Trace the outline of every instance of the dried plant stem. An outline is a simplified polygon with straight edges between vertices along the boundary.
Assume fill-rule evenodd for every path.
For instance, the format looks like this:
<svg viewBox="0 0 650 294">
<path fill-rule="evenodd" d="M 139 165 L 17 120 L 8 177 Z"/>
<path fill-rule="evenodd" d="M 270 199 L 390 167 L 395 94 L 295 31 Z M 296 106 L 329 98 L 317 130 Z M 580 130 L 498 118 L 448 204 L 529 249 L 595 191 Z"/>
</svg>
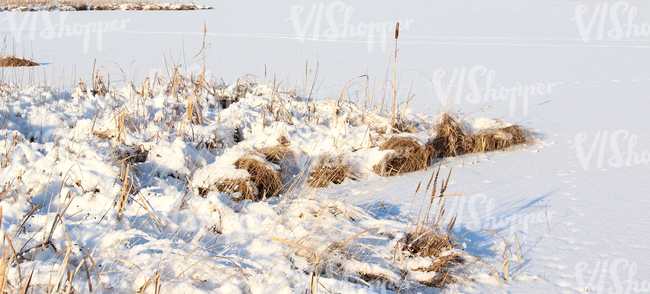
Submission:
<svg viewBox="0 0 650 294">
<path fill-rule="evenodd" d="M 391 108 L 392 114 L 390 130 L 391 128 L 391 131 L 395 124 L 396 114 L 396 110 L 397 88 L 396 80 L 397 62 L 397 52 L 398 54 L 397 46 L 397 42 L 399 35 L 399 22 L 396 22 L 395 35 L 395 47 L 394 60 L 393 81 L 393 95 L 392 110 Z"/>
</svg>

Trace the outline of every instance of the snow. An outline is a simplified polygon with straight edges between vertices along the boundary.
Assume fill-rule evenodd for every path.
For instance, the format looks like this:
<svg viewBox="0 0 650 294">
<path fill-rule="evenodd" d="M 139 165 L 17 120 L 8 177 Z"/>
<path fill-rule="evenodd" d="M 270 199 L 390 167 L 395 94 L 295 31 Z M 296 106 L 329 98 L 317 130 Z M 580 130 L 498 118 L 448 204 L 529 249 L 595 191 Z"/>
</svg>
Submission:
<svg viewBox="0 0 650 294">
<path fill-rule="evenodd" d="M 0 33 L 15 41 L 16 51 L 45 65 L 34 69 L 3 69 L 3 80 L 17 83 L 2 87 L 0 146 L 0 164 L 2 231 L 10 236 L 17 251 L 33 248 L 19 266 L 23 275 L 34 267 L 33 285 L 49 283 L 57 276 L 65 248 L 74 243 L 84 247 L 98 266 L 99 278 L 90 270 L 93 287 L 101 280 L 107 292 L 134 292 L 158 271 L 165 292 L 302 293 L 309 289 L 309 272 L 313 270 L 310 252 L 270 239 L 275 237 L 323 252 L 334 241 L 341 242 L 369 228 L 381 228 L 355 238 L 351 245 L 377 244 L 364 260 L 347 262 L 350 279 L 324 275 L 319 280 L 324 288 L 345 293 L 381 293 L 380 286 L 353 282 L 362 269 L 390 277 L 396 273 L 394 264 L 375 262 L 389 255 L 427 195 L 415 192 L 419 182 L 427 183 L 438 164 L 428 170 L 385 178 L 372 174 L 372 166 L 387 153 L 368 146 L 376 131 L 390 124 L 390 113 L 371 107 L 378 104 L 391 105 L 392 94 L 379 87 L 368 102 L 364 90 L 367 75 L 369 93 L 392 76 L 391 56 L 395 45 L 389 22 L 401 19 L 397 61 L 400 108 L 409 99 L 406 120 L 419 123 L 417 139 L 422 142 L 434 134 L 429 130 L 442 109 L 461 110 L 465 125 L 477 130 L 499 123 L 528 125 L 540 135 L 541 142 L 514 150 L 450 158 L 440 163 L 444 176 L 452 169 L 448 192 L 467 195 L 447 197 L 446 216 L 458 215 L 453 233 L 461 238 L 466 253 L 487 262 L 496 270 L 508 259 L 513 279 L 497 281 L 481 263 L 467 269 L 468 280 L 452 285 L 442 292 L 572 293 L 576 292 L 649 293 L 648 239 L 650 141 L 647 97 L 650 38 L 642 34 L 618 37 L 610 14 L 616 7 L 621 24 L 643 25 L 650 6 L 642 2 L 585 2 L 531 1 L 467 2 L 355 1 L 327 3 L 195 2 L 216 7 L 206 11 L 113 11 L 0 13 Z M 361 181 L 349 181 L 324 189 L 297 188 L 267 202 L 233 202 L 228 195 L 212 191 L 202 198 L 197 190 L 227 176 L 233 178 L 248 176 L 233 166 L 235 159 L 258 148 L 276 145 L 281 134 L 289 137 L 301 168 L 307 167 L 313 158 L 327 152 L 351 154 L 363 176 Z M 257 83 L 243 85 L 250 90 L 240 101 L 223 110 L 209 93 L 201 93 L 204 116 L 210 123 L 203 126 L 180 126 L 182 118 L 169 109 L 185 109 L 185 102 L 153 86 L 153 97 L 143 102 L 134 98 L 145 77 L 168 76 L 171 64 L 181 64 L 181 73 L 200 74 L 203 22 L 207 27 L 206 69 L 223 96 L 236 96 L 247 74 Z M 113 163 L 140 148 L 149 151 L 145 161 L 134 165 L 134 179 L 142 188 L 126 207 L 120 223 L 113 201 L 121 193 L 120 166 Z M 347 20 L 357 28 L 386 24 L 386 42 L 380 33 L 354 36 L 330 33 L 327 13 L 329 6 L 336 24 Z M 78 87 L 79 79 L 89 86 L 94 62 L 101 73 L 109 72 L 113 89 L 104 97 Z M 119 137 L 116 119 L 120 112 L 132 115 L 135 127 L 124 135 L 121 145 L 94 135 L 97 131 Z M 293 112 L 290 118 L 276 120 L 267 111 L 265 127 L 259 106 L 281 102 Z M 479 229 L 492 230 L 509 240 L 516 232 L 522 261 L 510 254 L 501 237 Z M 121 24 L 103 31 L 91 30 L 75 33 L 73 26 L 116 21 Z M 72 245 L 70 267 L 81 264 L 86 253 Z M 25 215 L 37 204 L 41 206 L 25 222 L 23 234 L 18 229 Z M 76 290 L 88 289 L 85 276 L 72 281 Z M 596 10 L 606 11 L 603 18 L 595 17 L 591 31 L 586 30 Z M 425 293 L 438 291 L 410 284 L 406 288 Z M 343 100 L 337 115 L 332 106 L 346 89 Z M 231 135 L 238 129 L 246 140 L 237 143 Z M 318 118 L 309 122 L 310 98 Z M 41 246 L 51 231 L 53 248 Z M 217 143 L 210 152 L 203 147 L 208 141 Z M 63 226 L 55 221 L 57 212 L 64 216 Z M 473 82 L 483 99 L 475 100 Z M 315 26 L 322 5 L 321 27 Z M 18 276 L 14 266 L 8 276 Z M 313 8 L 312 23 L 306 22 Z"/>
</svg>

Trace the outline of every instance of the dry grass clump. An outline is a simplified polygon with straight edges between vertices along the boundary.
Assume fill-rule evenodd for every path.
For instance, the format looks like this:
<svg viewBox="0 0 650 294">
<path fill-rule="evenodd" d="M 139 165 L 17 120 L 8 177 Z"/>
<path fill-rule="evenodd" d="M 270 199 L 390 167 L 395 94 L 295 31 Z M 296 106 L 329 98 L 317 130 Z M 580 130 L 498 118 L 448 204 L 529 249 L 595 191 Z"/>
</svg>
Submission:
<svg viewBox="0 0 650 294">
<path fill-rule="evenodd" d="M 514 125 L 500 128 L 482 130 L 472 136 L 472 144 L 468 151 L 473 153 L 480 152 L 486 152 L 500 150 L 505 150 L 517 145 L 526 144 L 534 142 L 537 137 L 531 130 L 519 125 Z"/>
<path fill-rule="evenodd" d="M 229 194 L 240 193 L 242 198 L 237 198 L 237 200 L 254 199 L 255 197 L 249 181 L 245 179 L 229 179 L 227 180 L 223 180 L 217 183 L 216 187 L 218 191 Z M 209 189 L 203 189 L 199 188 L 200 195 L 205 196 L 209 191 Z"/>
<path fill-rule="evenodd" d="M 406 137 L 392 137 L 381 145 L 379 150 L 394 150 L 394 152 L 386 156 L 379 165 L 375 165 L 373 168 L 376 173 L 383 176 L 391 176 L 400 173 L 417 171 L 427 169 L 430 159 L 434 154 L 432 149 L 421 145 L 412 138 Z"/>
<path fill-rule="evenodd" d="M 460 123 L 456 117 L 447 113 L 443 113 L 440 122 L 435 127 L 436 136 L 430 144 L 434 150 L 436 150 L 438 157 L 454 157 L 459 155 L 465 151 L 468 144 L 471 141 L 469 131 Z"/>
<path fill-rule="evenodd" d="M 406 235 L 404 250 L 408 251 L 415 256 L 426 256 L 430 257 L 433 256 L 438 257 L 442 252 L 454 249 L 454 243 L 449 235 L 438 230 L 430 230 L 427 226 L 418 227 Z M 435 225 L 434 228 L 438 229 Z"/>
<path fill-rule="evenodd" d="M 258 151 L 265 156 L 266 160 L 277 165 L 281 165 L 283 163 L 289 162 L 294 160 L 294 154 L 292 150 L 287 147 L 280 145 L 276 146 L 270 147 L 265 147 L 258 150 Z"/>
<path fill-rule="evenodd" d="M 411 270 L 421 272 L 436 272 L 435 276 L 428 280 L 418 281 L 422 284 L 433 287 L 443 288 L 449 283 L 456 281 L 456 279 L 453 275 L 453 270 L 463 262 L 462 255 L 454 251 L 458 242 L 451 232 L 454 226 L 456 218 L 452 217 L 446 227 L 443 227 L 441 223 L 445 212 L 445 202 L 441 201 L 446 196 L 445 194 L 449 181 L 451 169 L 447 179 L 441 182 L 439 194 L 436 194 L 438 184 L 439 168 L 435 175 L 434 183 L 427 207 L 424 211 L 421 210 L 417 220 L 408 230 L 406 235 L 402 242 L 397 243 L 402 258 L 426 257 L 431 258 L 432 262 L 429 266 L 420 268 L 411 269 Z M 433 202 L 438 200 L 435 210 Z M 429 185 L 427 185 L 425 195 L 428 191 Z M 421 207 L 424 207 L 424 202 Z"/>
<path fill-rule="evenodd" d="M 443 288 L 448 284 L 457 282 L 459 280 L 452 274 L 452 270 L 463 262 L 459 254 L 450 254 L 442 257 L 438 257 L 431 266 L 426 268 L 418 269 L 418 271 L 429 272 L 434 272 L 439 273 L 431 279 L 424 281 L 419 282 L 430 287 Z"/>
<path fill-rule="evenodd" d="M 246 180 L 225 181 L 227 182 L 221 185 L 220 191 L 225 192 L 231 192 L 233 191 L 242 193 L 242 197 L 235 200 L 248 200 L 257 201 L 276 196 L 282 191 L 283 186 L 280 177 L 276 171 L 267 163 L 251 157 L 241 157 L 234 164 L 237 168 L 246 170 L 251 176 Z"/>
<path fill-rule="evenodd" d="M 407 234 L 402 249 L 409 252 L 411 256 L 418 257 L 430 257 L 434 261 L 427 267 L 417 268 L 411 270 L 422 272 L 436 272 L 435 276 L 428 280 L 420 281 L 420 283 L 431 287 L 444 288 L 448 283 L 452 283 L 456 281 L 452 272 L 455 267 L 463 262 L 460 254 L 452 252 L 456 247 L 456 241 L 451 237 L 451 231 L 454 223 L 450 223 L 448 229 L 443 231 L 438 227 L 439 223 L 436 223 L 431 226 L 420 226 Z M 448 253 L 443 256 L 443 252 Z"/>
<path fill-rule="evenodd" d="M 19 67 L 30 66 L 28 67 L 35 66 L 39 66 L 40 64 L 33 61 L 13 56 L 9 57 L 1 57 L 0 60 L 0 67 Z"/>
<path fill-rule="evenodd" d="M 309 180 L 309 187 L 320 188 L 328 187 L 332 181 L 335 184 L 340 184 L 347 178 L 354 180 L 358 179 L 357 173 L 351 163 L 346 156 L 342 154 L 337 155 L 327 154 L 319 156 L 319 157 L 311 172 L 311 177 Z"/>
<path fill-rule="evenodd" d="M 283 183 L 287 184 L 291 181 L 293 173 L 296 173 L 297 165 L 294 153 L 291 149 L 287 147 L 282 145 L 270 147 L 263 147 L 257 151 L 264 155 L 266 160 L 270 162 L 279 166 L 278 172 Z"/>
<path fill-rule="evenodd" d="M 448 113 L 443 113 L 440 123 L 436 125 L 435 129 L 436 135 L 431 142 L 427 144 L 430 148 L 436 151 L 438 157 L 454 157 L 463 154 L 487 152 L 507 149 L 517 145 L 532 143 L 538 138 L 532 131 L 525 127 L 518 125 L 513 125 L 505 127 L 496 127 L 483 129 L 473 134 L 463 126 L 455 116 Z"/>
</svg>

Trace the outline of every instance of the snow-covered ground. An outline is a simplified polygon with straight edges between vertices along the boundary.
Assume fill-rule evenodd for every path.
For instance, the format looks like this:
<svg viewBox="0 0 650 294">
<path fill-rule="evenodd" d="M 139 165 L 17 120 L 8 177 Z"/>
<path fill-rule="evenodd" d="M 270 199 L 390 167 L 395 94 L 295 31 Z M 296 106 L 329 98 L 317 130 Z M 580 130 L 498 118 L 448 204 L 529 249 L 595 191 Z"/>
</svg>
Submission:
<svg viewBox="0 0 650 294">
<path fill-rule="evenodd" d="M 394 41 L 393 21 L 401 20 L 397 59 L 399 103 L 409 99 L 412 119 L 421 122 L 421 135 L 444 107 L 461 111 L 469 117 L 492 117 L 532 127 L 542 140 L 523 149 L 445 159 L 441 174 L 452 172 L 448 192 L 467 195 L 448 198 L 446 215 L 458 214 L 454 233 L 462 238 L 466 251 L 499 269 L 503 260 L 503 240 L 488 229 L 508 238 L 515 232 L 520 241 L 522 261 L 510 260 L 510 275 L 516 277 L 500 287 L 484 265 L 468 268 L 469 279 L 442 291 L 463 292 L 555 293 L 559 292 L 650 293 L 650 268 L 648 264 L 649 218 L 650 162 L 649 99 L 650 4 L 643 2 L 486 2 L 358 1 L 299 3 L 195 1 L 216 8 L 208 11 L 112 11 L 0 13 L 0 31 L 7 39 L 7 52 L 29 57 L 45 65 L 34 69 L 4 69 L 4 82 L 22 80 L 22 89 L 4 87 L 2 127 L 2 146 L 13 152 L 0 174 L 3 183 L 20 178 L 33 186 L 13 187 L 47 209 L 36 210 L 12 244 L 20 251 L 44 242 L 61 205 L 72 199 L 64 221 L 67 233 L 58 225 L 51 238 L 58 250 L 70 240 L 88 249 L 99 248 L 91 257 L 107 262 L 102 270 L 105 287 L 134 292 L 160 269 L 164 290 L 176 292 L 194 283 L 195 291 L 268 293 L 277 288 L 301 294 L 308 285 L 309 257 L 282 259 L 291 246 L 270 238 L 290 239 L 308 233 L 311 244 L 326 244 L 328 240 L 344 240 L 370 228 L 381 227 L 388 235 L 403 231 L 409 216 L 426 196 L 415 192 L 419 182 L 426 183 L 439 164 L 423 171 L 382 178 L 367 171 L 362 181 L 346 181 L 343 185 L 311 191 L 297 207 L 308 210 L 328 205 L 359 218 L 352 224 L 341 218 L 334 229 L 317 227 L 322 223 L 310 218 L 294 233 L 291 214 L 278 213 L 282 200 L 237 205 L 216 192 L 206 198 L 185 196 L 185 182 L 198 189 L 192 178 L 201 173 L 206 178 L 228 172 L 228 161 L 242 149 L 263 147 L 284 130 L 309 157 L 336 148 L 358 149 L 367 135 L 358 127 L 340 128 L 326 100 L 337 100 L 346 85 L 351 88 L 343 98 L 359 105 L 383 80 L 392 80 Z M 131 82 L 139 89 L 146 76 L 152 81 L 156 73 L 166 75 L 173 64 L 182 64 L 181 72 L 200 74 L 204 22 L 207 27 L 205 69 L 226 87 L 248 78 L 263 85 L 251 88 L 251 98 L 222 112 L 204 106 L 205 118 L 217 124 L 185 130 L 198 141 L 239 129 L 246 139 L 241 146 L 223 139 L 222 153 L 203 153 L 161 123 L 183 119 L 164 107 L 181 103 L 163 95 L 141 103 L 132 99 Z M 94 138 L 90 130 L 109 130 L 117 124 L 111 119 L 124 108 L 150 119 L 134 118 L 141 133 L 131 132 L 123 142 L 152 150 L 136 175 L 143 187 L 119 224 L 111 201 L 122 189 L 119 166 L 108 164 L 115 148 L 106 140 Z M 277 84 L 285 98 L 294 95 L 320 101 L 321 128 L 295 123 L 267 132 L 255 128 L 259 104 L 271 101 Z M 2 231 L 12 235 L 31 205 L 8 194 L 2 202 Z M 56 280 L 63 255 L 55 264 L 56 253 L 44 249 L 39 258 L 43 263 L 21 268 L 23 276 L 34 266 L 38 271 L 33 284 Z M 94 62 L 102 75 L 107 69 L 115 91 L 107 98 L 76 90 L 80 78 L 89 87 Z M 321 292 L 381 292 L 378 288 L 323 278 Z M 386 242 L 383 250 L 369 254 L 368 260 L 387 255 L 393 240 L 367 238 L 355 242 Z M 392 104 L 390 93 L 380 86 L 370 103 Z M 244 246 L 234 241 L 261 235 L 265 237 Z M 296 113 L 307 113 L 302 104 L 290 105 Z M 393 207 L 389 212 L 363 209 L 383 206 Z M 81 252 L 70 254 L 81 265 Z M 364 154 L 367 164 L 378 155 Z M 42 184 L 46 190 L 27 191 Z M 232 263 L 240 265 L 249 282 Z M 436 291 L 415 287 L 407 291 Z M 29 87 L 41 83 L 53 88 Z M 188 219 L 197 227 L 182 225 Z"/>
</svg>

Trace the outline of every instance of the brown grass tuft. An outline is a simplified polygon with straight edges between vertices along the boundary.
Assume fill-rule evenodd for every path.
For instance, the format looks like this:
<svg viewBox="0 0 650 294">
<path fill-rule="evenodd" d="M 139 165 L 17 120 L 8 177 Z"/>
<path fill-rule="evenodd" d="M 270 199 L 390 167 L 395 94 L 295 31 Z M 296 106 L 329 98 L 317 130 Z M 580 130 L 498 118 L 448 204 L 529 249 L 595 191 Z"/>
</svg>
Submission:
<svg viewBox="0 0 650 294">
<path fill-rule="evenodd" d="M 471 146 L 467 151 L 472 153 L 493 151 L 500 150 L 505 150 L 517 145 L 533 143 L 536 139 L 536 135 L 529 129 L 518 125 L 514 125 L 506 127 L 482 130 L 472 136 L 472 142 Z"/>
<path fill-rule="evenodd" d="M 254 199 L 255 197 L 249 181 L 245 179 L 226 179 L 228 180 L 223 180 L 217 183 L 216 187 L 218 191 L 229 194 L 237 193 L 241 193 L 241 197 L 237 200 Z M 200 187 L 199 191 L 200 195 L 205 196 L 211 190 L 206 188 L 202 189 Z"/>
<path fill-rule="evenodd" d="M 427 228 L 423 228 L 409 232 L 406 236 L 405 245 L 404 249 L 408 251 L 415 256 L 426 256 L 430 257 L 433 256 L 438 257 L 442 252 L 454 249 L 454 243 L 450 236 L 437 230 L 427 231 Z"/>
<path fill-rule="evenodd" d="M 319 157 L 311 173 L 311 177 L 309 181 L 309 187 L 320 188 L 328 187 L 332 181 L 335 184 L 340 184 L 347 178 L 354 180 L 358 179 L 357 173 L 351 163 L 345 155 L 341 154 L 340 155 L 324 154 Z"/>
<path fill-rule="evenodd" d="M 464 152 L 467 145 L 470 138 L 469 131 L 465 129 L 455 116 L 451 115 L 448 113 L 443 113 L 440 122 L 435 127 L 436 136 L 430 144 L 434 150 L 436 150 L 438 157 L 454 157 L 459 155 Z"/>
<path fill-rule="evenodd" d="M 444 113 L 439 124 L 435 128 L 436 135 L 431 142 L 426 145 L 431 149 L 435 150 L 437 157 L 454 157 L 464 154 L 488 152 L 507 149 L 517 145 L 532 143 L 538 138 L 529 128 L 518 125 L 513 125 L 505 127 L 497 127 L 480 130 L 475 134 L 473 134 L 463 126 L 455 116 L 448 113 Z"/>
<path fill-rule="evenodd" d="M 448 284 L 457 282 L 458 279 L 451 274 L 453 268 L 463 262 L 459 254 L 452 254 L 440 257 L 439 257 L 434 261 L 432 265 L 426 268 L 416 269 L 418 271 L 430 272 L 433 271 L 439 273 L 429 280 L 424 281 L 420 281 L 420 283 L 430 287 L 443 288 Z"/>
<path fill-rule="evenodd" d="M 295 157 L 294 152 L 286 146 L 278 145 L 279 146 L 267 147 L 263 147 L 257 151 L 264 155 L 266 160 L 270 162 L 279 166 L 278 173 L 280 176 L 282 183 L 286 184 L 288 185 L 293 178 L 293 174 L 296 173 L 297 165 Z"/>
<path fill-rule="evenodd" d="M 13 56 L 9 57 L 4 57 L 0 58 L 0 67 L 20 67 L 29 66 L 27 67 L 36 66 L 40 66 L 40 64 L 33 61 Z"/>
<path fill-rule="evenodd" d="M 406 137 L 392 137 L 381 146 L 380 145 L 380 150 L 394 150 L 395 152 L 387 155 L 380 164 L 374 166 L 374 171 L 378 174 L 384 176 L 391 176 L 400 173 L 410 172 L 427 169 L 432 154 L 432 150 L 421 145 L 412 138 Z"/>
<path fill-rule="evenodd" d="M 250 175 L 249 180 L 243 180 L 225 181 L 226 183 L 221 185 L 221 188 L 218 187 L 221 192 L 231 192 L 233 191 L 242 193 L 242 197 L 234 200 L 248 200 L 257 201 L 276 196 L 281 193 L 283 186 L 280 177 L 276 171 L 267 163 L 251 157 L 242 157 L 235 162 L 235 166 L 239 169 L 247 170 Z"/>
<path fill-rule="evenodd" d="M 404 239 L 398 243 L 398 247 L 406 258 L 423 257 L 427 257 L 432 259 L 431 265 L 427 267 L 410 269 L 414 271 L 427 272 L 436 272 L 436 274 L 432 279 L 423 281 L 418 281 L 422 284 L 433 287 L 443 288 L 449 283 L 455 282 L 456 278 L 452 275 L 455 267 L 463 262 L 461 254 L 453 251 L 456 247 L 457 241 L 451 232 L 454 226 L 456 218 L 452 217 L 445 228 L 442 223 L 445 212 L 445 203 L 444 198 L 451 173 L 451 169 L 448 178 L 441 182 L 439 194 L 435 194 L 438 187 L 438 179 L 440 167 L 438 171 L 432 174 L 433 186 L 429 199 L 428 204 L 422 203 L 422 207 L 427 205 L 426 209 L 420 211 L 417 220 L 410 226 Z M 434 209 L 434 202 L 437 198 L 437 203 Z M 428 193 L 428 187 L 424 194 Z"/>
<path fill-rule="evenodd" d="M 284 162 L 294 161 L 294 154 L 292 150 L 282 145 L 270 147 L 265 147 L 257 150 L 265 156 L 266 160 L 277 165 L 281 165 Z"/>
</svg>

